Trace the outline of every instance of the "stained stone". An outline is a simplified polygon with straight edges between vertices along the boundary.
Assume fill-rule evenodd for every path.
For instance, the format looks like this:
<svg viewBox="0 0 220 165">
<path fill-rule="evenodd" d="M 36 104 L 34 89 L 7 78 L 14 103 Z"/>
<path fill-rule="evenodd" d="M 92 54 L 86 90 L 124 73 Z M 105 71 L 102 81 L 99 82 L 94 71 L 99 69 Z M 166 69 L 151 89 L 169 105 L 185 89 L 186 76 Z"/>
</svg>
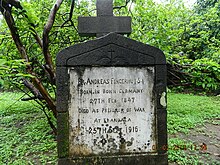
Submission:
<svg viewBox="0 0 220 165">
<path fill-rule="evenodd" d="M 123 16 L 117 17 L 113 15 L 113 9 L 112 0 L 97 0 L 96 7 L 97 5 L 97 17 L 78 17 L 78 31 L 80 36 L 95 36 L 99 37 L 108 33 L 113 32 L 121 34 L 130 34 L 131 32 L 131 17 L 125 16 Z"/>
<path fill-rule="evenodd" d="M 69 69 L 70 81 L 71 86 L 69 90 L 71 94 L 69 105 L 69 120 L 71 133 L 69 138 L 70 140 L 70 154 L 75 155 L 83 156 L 83 155 L 115 153 L 132 153 L 155 152 L 154 146 L 156 145 L 155 134 L 155 102 L 153 94 L 154 78 L 154 68 L 152 67 L 137 68 L 119 67 L 109 67 L 108 69 L 104 67 L 99 67 L 85 68 L 83 75 L 79 75 L 77 70 L 74 67 Z"/>
</svg>

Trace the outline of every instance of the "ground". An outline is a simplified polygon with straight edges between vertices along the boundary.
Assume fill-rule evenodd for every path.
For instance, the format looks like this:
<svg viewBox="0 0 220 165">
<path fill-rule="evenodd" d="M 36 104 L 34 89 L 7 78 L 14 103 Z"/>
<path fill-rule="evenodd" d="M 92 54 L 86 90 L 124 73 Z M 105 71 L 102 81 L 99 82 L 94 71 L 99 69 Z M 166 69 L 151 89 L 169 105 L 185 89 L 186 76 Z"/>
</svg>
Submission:
<svg viewBox="0 0 220 165">
<path fill-rule="evenodd" d="M 193 129 L 190 130 L 188 134 L 183 133 L 179 133 L 172 135 L 169 136 L 169 138 L 178 138 L 186 141 L 189 142 L 189 141 L 193 143 L 193 145 L 189 145 L 184 152 L 188 155 L 195 156 L 199 158 L 199 163 L 197 164 L 212 165 L 220 165 L 220 118 L 216 118 L 212 120 L 210 120 L 201 125 L 199 125 Z M 179 163 L 168 163 L 171 165 L 176 165 Z M 195 149 L 196 146 L 196 150 L 191 150 L 191 148 Z"/>
</svg>

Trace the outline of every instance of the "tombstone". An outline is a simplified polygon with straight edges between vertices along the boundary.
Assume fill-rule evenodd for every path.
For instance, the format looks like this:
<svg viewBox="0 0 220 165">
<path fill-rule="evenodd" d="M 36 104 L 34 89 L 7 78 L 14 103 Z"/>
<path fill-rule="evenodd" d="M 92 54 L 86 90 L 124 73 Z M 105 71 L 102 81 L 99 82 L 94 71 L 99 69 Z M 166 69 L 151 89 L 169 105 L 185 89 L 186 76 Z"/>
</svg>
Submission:
<svg viewBox="0 0 220 165">
<path fill-rule="evenodd" d="M 58 165 L 109 165 L 167 165 L 167 137 L 166 114 L 166 62 L 165 57 L 162 51 L 154 47 L 132 40 L 121 35 L 130 33 L 131 28 L 122 26 L 122 24 L 130 26 L 130 18 L 126 17 L 113 17 L 112 10 L 112 0 L 97 1 L 98 18 L 79 18 L 79 30 L 81 35 L 96 35 L 101 37 L 87 42 L 68 47 L 58 53 L 56 61 L 57 69 L 57 88 L 58 134 L 57 138 L 58 144 Z M 103 20 L 108 19 L 113 22 L 111 27 L 101 29 Z M 91 23 L 94 27 L 90 28 L 84 28 Z M 106 9 L 111 9 L 103 12 L 102 5 Z M 121 24 L 118 22 L 122 18 Z"/>
</svg>

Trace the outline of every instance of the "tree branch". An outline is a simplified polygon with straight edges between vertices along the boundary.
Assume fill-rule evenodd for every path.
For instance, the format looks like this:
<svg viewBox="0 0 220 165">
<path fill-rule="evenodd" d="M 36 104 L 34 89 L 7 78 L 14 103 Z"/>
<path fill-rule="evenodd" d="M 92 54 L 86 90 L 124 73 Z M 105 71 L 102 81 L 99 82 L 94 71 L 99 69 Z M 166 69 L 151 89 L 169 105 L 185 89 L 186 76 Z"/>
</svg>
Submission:
<svg viewBox="0 0 220 165">
<path fill-rule="evenodd" d="M 26 50 L 21 41 L 12 15 L 11 14 L 11 9 L 10 5 L 16 5 L 15 7 L 21 8 L 22 9 L 18 3 L 19 2 L 15 0 L 9 0 L 7 1 L 3 1 L 3 2 L 0 6 L 0 10 L 4 17 L 11 33 L 13 39 L 20 54 L 21 54 L 21 58 L 25 60 L 27 62 L 29 62 L 29 58 L 28 58 Z M 55 117 L 57 116 L 55 103 L 47 91 L 42 84 L 40 80 L 36 77 L 35 77 L 31 79 L 34 84 L 34 85 L 39 91 L 46 101 L 49 107 L 52 111 Z M 28 73 L 34 76 L 35 76 L 35 73 L 33 71 L 33 69 L 30 64 L 27 64 L 26 70 L 27 72 Z M 8 2 L 10 1 L 10 3 Z"/>
<path fill-rule="evenodd" d="M 43 48 L 43 43 L 41 39 L 33 27 L 32 30 L 33 31 L 32 34 L 40 47 Z"/>
<path fill-rule="evenodd" d="M 21 101 L 22 99 L 22 101 L 26 101 L 34 99 L 35 102 L 41 106 L 42 108 L 42 110 L 46 117 L 49 124 L 53 131 L 54 135 L 57 135 L 57 129 L 51 120 L 51 117 L 49 117 L 45 110 L 46 107 L 42 104 L 43 103 L 38 100 L 39 99 L 35 99 L 33 98 L 35 97 L 31 97 L 28 93 L 29 92 L 27 92 L 19 87 L 19 86 L 16 85 L 16 87 L 24 93 L 25 93 L 22 97 Z M 25 95 L 29 96 L 29 98 L 23 98 L 24 96 Z"/>
<path fill-rule="evenodd" d="M 125 5 L 120 6 L 116 6 L 112 8 L 114 9 L 118 9 L 119 10 L 123 8 L 126 8 L 128 4 L 130 1 L 131 0 L 126 0 Z"/>
<path fill-rule="evenodd" d="M 43 99 L 43 97 L 40 93 L 38 89 L 36 88 L 35 87 L 32 83 L 25 79 L 23 79 L 23 83 L 29 90 L 34 96 L 34 97 L 39 99 Z"/>
<path fill-rule="evenodd" d="M 70 22 L 71 24 L 70 26 L 74 26 L 75 29 L 76 29 L 71 19 L 72 19 L 73 11 L 75 6 L 75 0 L 72 0 L 72 3 L 71 3 L 71 8 L 70 8 L 69 18 L 61 25 L 61 28 L 66 26 L 65 25 L 66 23 Z M 70 27 L 68 26 L 68 27 Z"/>
<path fill-rule="evenodd" d="M 41 94 L 44 98 L 48 105 L 49 109 L 51 109 L 53 113 L 54 116 L 57 117 L 56 107 L 55 103 L 51 97 L 50 96 L 46 89 L 44 87 L 40 80 L 36 78 L 32 78 L 32 81 L 36 87 L 40 92 Z"/>
<path fill-rule="evenodd" d="M 22 57 L 23 60 L 24 58 L 26 62 L 29 62 L 29 60 L 25 49 L 20 39 L 20 37 L 18 33 L 17 34 L 17 29 L 15 25 L 14 20 L 12 16 L 10 11 L 11 9 L 6 7 L 8 6 L 5 4 L 7 6 L 1 6 L 0 9 L 4 17 L 9 28 L 13 39 L 15 43 L 18 50 Z"/>
<path fill-rule="evenodd" d="M 51 79 L 54 85 L 55 83 L 55 76 L 54 67 L 51 56 L 49 52 L 49 34 L 51 30 L 54 23 L 56 14 L 59 9 L 60 5 L 62 4 L 63 0 L 57 0 L 53 7 L 52 8 L 50 13 L 49 16 L 48 20 L 44 28 L 43 35 L 43 52 L 46 64 L 48 67 L 50 71 L 48 72 L 50 75 Z"/>
</svg>

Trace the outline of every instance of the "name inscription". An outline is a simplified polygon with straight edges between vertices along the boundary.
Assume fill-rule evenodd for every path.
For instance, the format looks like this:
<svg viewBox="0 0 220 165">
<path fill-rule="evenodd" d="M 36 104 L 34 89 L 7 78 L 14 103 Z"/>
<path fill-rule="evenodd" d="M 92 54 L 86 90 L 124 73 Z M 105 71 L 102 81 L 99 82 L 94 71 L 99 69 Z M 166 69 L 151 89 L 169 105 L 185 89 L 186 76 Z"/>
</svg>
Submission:
<svg viewBox="0 0 220 165">
<path fill-rule="evenodd" d="M 90 68 L 86 68 L 79 73 L 78 69 L 74 68 L 69 68 L 70 80 L 70 96 L 69 109 L 70 131 L 70 153 L 77 155 L 103 154 L 116 153 L 137 153 L 152 152 L 156 151 L 151 147 L 156 145 L 155 138 L 155 114 L 155 102 L 153 93 L 154 77 L 154 68 L 152 67 L 133 68 L 121 67 L 94 67 Z"/>
</svg>

